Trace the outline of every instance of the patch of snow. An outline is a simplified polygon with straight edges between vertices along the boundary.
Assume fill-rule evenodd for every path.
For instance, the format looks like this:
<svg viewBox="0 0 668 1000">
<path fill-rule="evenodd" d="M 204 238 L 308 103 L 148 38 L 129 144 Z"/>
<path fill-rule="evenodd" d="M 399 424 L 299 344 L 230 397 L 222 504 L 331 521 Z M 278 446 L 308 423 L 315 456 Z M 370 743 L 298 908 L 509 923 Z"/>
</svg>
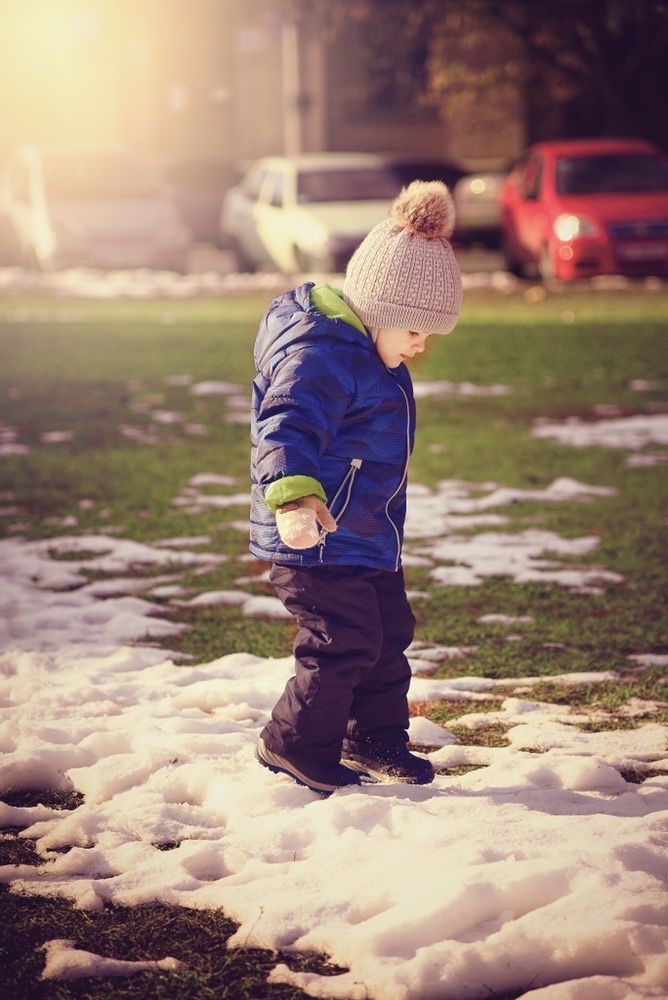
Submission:
<svg viewBox="0 0 668 1000">
<path fill-rule="evenodd" d="M 643 392 L 650 392 L 661 391 L 663 387 L 661 382 L 656 380 L 634 379 L 629 383 L 629 387 L 632 391 Z"/>
<path fill-rule="evenodd" d="M 175 601 L 173 603 L 179 606 L 186 607 L 210 607 L 222 605 L 239 605 L 249 600 L 249 594 L 243 591 L 233 590 L 220 590 L 201 593 L 191 599 Z"/>
<path fill-rule="evenodd" d="M 82 655 L 99 648 L 109 649 L 125 643 L 179 634 L 187 626 L 157 618 L 160 608 L 150 602 L 126 595 L 134 590 L 149 589 L 157 583 L 173 581 L 173 575 L 104 580 L 88 583 L 87 570 L 116 575 L 134 569 L 159 569 L 175 563 L 184 568 L 212 569 L 225 559 L 220 555 L 162 550 L 156 547 L 102 535 L 81 535 L 27 542 L 16 539 L 0 540 L 0 562 L 3 567 L 3 586 L 0 595 L 0 649 L 11 648 L 44 652 L 67 648 Z M 75 556 L 64 561 L 53 557 L 59 553 Z"/>
<path fill-rule="evenodd" d="M 625 465 L 630 468 L 644 468 L 651 467 L 668 462 L 668 452 L 638 452 L 640 453 L 631 454 L 626 457 Z"/>
<path fill-rule="evenodd" d="M 509 747 L 491 748 L 456 743 L 453 733 L 419 716 L 411 720 L 411 736 L 418 745 L 442 747 L 429 756 L 437 767 L 479 766 L 465 775 L 438 775 L 432 785 L 369 784 L 347 788 L 325 799 L 259 767 L 253 755 L 257 736 L 292 670 L 292 657 L 271 660 L 241 652 L 189 667 L 176 666 L 161 649 L 110 646 L 92 623 L 88 650 L 69 651 L 71 612 L 65 605 L 52 613 L 61 624 L 63 645 L 39 652 L 9 648 L 0 658 L 0 691 L 5 719 L 0 783 L 15 788 L 78 788 L 86 800 L 72 811 L 0 806 L 0 821 L 27 824 L 21 836 L 34 840 L 45 864 L 5 866 L 0 877 L 17 891 L 68 898 L 84 909 L 151 902 L 223 910 L 241 925 L 231 944 L 325 952 L 350 971 L 337 976 L 297 979 L 313 996 L 372 997 L 384 1000 L 481 1000 L 489 991 L 512 992 L 604 976 L 642 991 L 653 987 L 665 926 L 661 920 L 663 859 L 655 837 L 661 811 L 668 805 L 668 789 L 662 776 L 627 784 L 619 770 L 650 764 L 668 770 L 664 727 L 648 724 L 633 731 L 585 733 L 559 719 L 569 709 L 508 696 L 500 714 L 509 726 Z M 469 705 L 545 679 L 463 677 L 439 681 L 413 677 L 410 702 L 446 697 Z M 13 575 L 32 600 L 34 644 L 47 624 L 38 620 L 49 593 L 34 587 L 28 571 Z M 119 563 L 124 544 L 82 536 L 77 543 Z M 65 948 L 65 961 L 94 972 L 102 958 L 72 956 Z M 433 663 L 446 647 L 416 643 L 414 651 Z M 22 547 L 47 584 L 49 578 L 30 545 Z M 563 675 L 561 682 L 572 684 L 607 675 Z M 299 976 L 280 967 L 271 978 Z M 165 841 L 179 845 L 168 853 L 156 849 Z M 77 573 L 68 562 L 50 567 Z"/>
<path fill-rule="evenodd" d="M 51 444 L 65 443 L 73 440 L 74 435 L 72 431 L 58 430 L 53 430 L 51 431 L 47 431 L 40 434 L 40 440 L 42 443 Z"/>
<path fill-rule="evenodd" d="M 28 446 L 26 445 L 15 443 L 0 443 L 0 457 L 4 457 L 27 454 L 30 450 Z"/>
<path fill-rule="evenodd" d="M 408 540 L 424 538 L 441 535 L 452 529 L 505 523 L 507 519 L 500 515 L 490 515 L 480 513 L 491 509 L 526 502 L 586 502 L 597 497 L 614 496 L 617 491 L 610 487 L 588 485 L 568 477 L 560 477 L 543 489 L 528 489 L 501 487 L 494 483 L 471 484 L 456 480 L 445 480 L 438 483 L 435 491 L 409 484 L 408 491 L 408 507 L 405 532 Z"/>
<path fill-rule="evenodd" d="M 456 737 L 446 729 L 422 716 L 415 716 L 410 719 L 409 728 L 409 735 L 411 744 L 415 746 L 430 747 L 440 748 L 447 745 L 457 742 Z"/>
<path fill-rule="evenodd" d="M 208 508 L 223 509 L 233 506 L 250 506 L 250 493 L 241 493 L 226 495 L 218 495 L 201 493 L 194 495 L 182 495 L 173 499 L 172 505 L 178 507 L 186 507 L 188 513 L 198 513 Z"/>
<path fill-rule="evenodd" d="M 482 616 L 477 619 L 478 623 L 505 624 L 525 624 L 532 623 L 535 619 L 530 615 L 525 615 L 515 616 L 498 613 L 490 613 Z"/>
<path fill-rule="evenodd" d="M 225 395 L 236 394 L 241 390 L 241 386 L 230 382 L 211 380 L 194 383 L 191 387 L 192 394 L 198 396 Z"/>
<path fill-rule="evenodd" d="M 628 658 L 642 667 L 657 667 L 668 666 L 668 653 L 660 654 L 647 653 L 645 654 L 630 654 Z"/>
<path fill-rule="evenodd" d="M 413 673 L 427 674 L 432 673 L 445 662 L 456 659 L 463 658 L 472 654 L 477 650 L 478 646 L 447 646 L 427 643 L 415 640 L 410 645 L 405 652 Z"/>
<path fill-rule="evenodd" d="M 452 396 L 463 398 L 470 397 L 483 397 L 507 395 L 512 391 L 509 386 L 501 384 L 479 385 L 468 382 L 460 383 L 455 383 L 445 380 L 437 380 L 423 381 L 415 380 L 414 385 L 414 394 L 416 399 L 425 398 L 429 396 L 441 396 L 445 397 Z"/>
<path fill-rule="evenodd" d="M 668 445 L 668 414 L 644 414 L 614 419 L 585 422 L 577 418 L 572 418 L 563 423 L 543 424 L 532 429 L 532 436 L 540 438 L 552 438 L 561 444 L 577 447 L 599 447 L 629 449 L 634 450 L 642 448 L 649 444 Z"/>
<path fill-rule="evenodd" d="M 160 540 L 153 543 L 156 547 L 177 548 L 188 548 L 195 545 L 211 545 L 211 537 L 207 535 L 199 535 L 197 536 L 180 536 Z"/>
<path fill-rule="evenodd" d="M 273 619 L 290 619 L 291 615 L 282 604 L 278 598 L 267 596 L 252 596 L 246 600 L 242 606 L 242 612 L 245 616 L 252 617 L 265 617 Z"/>
<path fill-rule="evenodd" d="M 546 581 L 573 588 L 600 583 L 619 583 L 624 579 L 620 574 L 600 568 L 562 567 L 556 560 L 541 558 L 547 554 L 570 557 L 589 554 L 598 544 L 599 540 L 594 535 L 567 540 L 552 532 L 529 529 L 518 533 L 484 533 L 470 537 L 454 535 L 434 542 L 428 550 L 431 558 L 455 565 L 437 566 L 430 570 L 430 576 L 441 586 L 477 586 L 486 578 L 496 576 L 509 576 L 517 582 Z"/>
<path fill-rule="evenodd" d="M 187 484 L 191 487 L 198 488 L 204 486 L 233 486 L 237 484 L 238 480 L 234 477 L 228 475 L 215 473 L 201 473 L 192 477 Z"/>
<path fill-rule="evenodd" d="M 167 585 L 155 587 L 152 587 L 147 593 L 149 597 L 161 598 L 168 599 L 176 597 L 182 597 L 189 593 L 188 589 L 179 585 L 173 584 L 171 585 Z"/>
<path fill-rule="evenodd" d="M 184 414 L 175 411 L 165 410 L 152 410 L 150 414 L 151 419 L 158 423 L 165 425 L 172 425 L 182 423 L 184 419 Z"/>
<path fill-rule="evenodd" d="M 105 957 L 77 948 L 75 941 L 67 939 L 53 939 L 40 946 L 46 953 L 46 964 L 40 976 L 41 980 L 64 980 L 102 976 L 126 977 L 140 972 L 151 971 L 175 971 L 183 967 L 183 963 L 171 957 L 158 960 L 138 961 L 119 960 Z"/>
</svg>

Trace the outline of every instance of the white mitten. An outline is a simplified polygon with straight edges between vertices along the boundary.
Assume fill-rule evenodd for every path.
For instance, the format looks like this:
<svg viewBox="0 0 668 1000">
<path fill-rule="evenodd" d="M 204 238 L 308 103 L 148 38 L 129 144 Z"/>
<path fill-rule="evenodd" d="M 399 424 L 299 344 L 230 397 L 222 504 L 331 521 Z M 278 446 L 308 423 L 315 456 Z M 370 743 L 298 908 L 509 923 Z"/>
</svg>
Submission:
<svg viewBox="0 0 668 1000">
<path fill-rule="evenodd" d="M 276 521 L 279 535 L 286 546 L 298 550 L 312 547 L 318 543 L 320 536 L 319 525 L 329 532 L 335 531 L 337 526 L 325 503 L 314 495 L 309 495 L 284 505 L 276 511 Z"/>
<path fill-rule="evenodd" d="M 284 544 L 290 548 L 298 550 L 309 548 L 317 544 L 319 537 L 319 531 L 315 511 L 307 507 L 298 507 L 284 512 L 279 509 L 276 514 L 276 521 L 279 534 Z"/>
</svg>

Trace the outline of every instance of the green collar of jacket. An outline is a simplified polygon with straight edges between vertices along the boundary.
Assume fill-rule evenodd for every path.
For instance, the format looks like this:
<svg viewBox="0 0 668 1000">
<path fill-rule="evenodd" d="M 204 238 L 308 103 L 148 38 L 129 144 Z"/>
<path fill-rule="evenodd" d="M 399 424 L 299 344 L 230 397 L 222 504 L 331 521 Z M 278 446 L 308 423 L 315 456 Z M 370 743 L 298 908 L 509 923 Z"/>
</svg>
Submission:
<svg viewBox="0 0 668 1000">
<path fill-rule="evenodd" d="M 368 331 L 360 319 L 342 298 L 342 291 L 326 283 L 314 285 L 310 292 L 311 305 L 328 318 L 342 320 L 355 328 L 365 335 L 368 335 Z"/>
</svg>

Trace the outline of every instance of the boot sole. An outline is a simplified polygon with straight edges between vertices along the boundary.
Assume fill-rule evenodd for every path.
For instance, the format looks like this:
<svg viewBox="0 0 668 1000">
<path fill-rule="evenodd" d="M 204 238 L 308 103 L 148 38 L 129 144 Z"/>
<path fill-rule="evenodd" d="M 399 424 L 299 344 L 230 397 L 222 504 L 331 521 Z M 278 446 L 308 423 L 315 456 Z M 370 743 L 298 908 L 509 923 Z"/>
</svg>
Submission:
<svg viewBox="0 0 668 1000">
<path fill-rule="evenodd" d="M 355 786 L 355 781 L 345 785 L 337 785 L 329 783 L 319 782 L 306 775 L 288 760 L 268 749 L 260 737 L 256 753 L 256 757 L 259 763 L 274 773 L 285 774 L 301 785 L 319 794 L 327 796 L 341 788 Z"/>
<path fill-rule="evenodd" d="M 418 777 L 405 777 L 395 774 L 393 775 L 364 765 L 357 761 L 345 758 L 341 758 L 341 764 L 346 767 L 362 775 L 365 775 L 383 783 L 427 784 L 431 783 L 434 779 L 433 773 L 428 777 L 421 779 Z"/>
</svg>

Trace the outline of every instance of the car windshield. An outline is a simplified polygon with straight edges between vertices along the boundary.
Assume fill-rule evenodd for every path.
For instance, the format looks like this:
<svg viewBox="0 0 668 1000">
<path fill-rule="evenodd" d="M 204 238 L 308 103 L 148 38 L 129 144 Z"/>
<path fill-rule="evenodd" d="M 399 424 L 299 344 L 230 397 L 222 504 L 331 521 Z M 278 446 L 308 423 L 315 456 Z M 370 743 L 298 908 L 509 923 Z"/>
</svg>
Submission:
<svg viewBox="0 0 668 1000">
<path fill-rule="evenodd" d="M 67 201 L 131 199 L 154 198 L 160 194 L 159 180 L 156 174 L 144 163 L 122 154 L 54 154 L 45 157 L 45 181 L 47 196 L 52 201 Z"/>
<path fill-rule="evenodd" d="M 391 173 L 382 170 L 368 169 L 335 169 L 311 171 L 300 171 L 297 180 L 297 198 L 299 203 L 335 202 L 369 200 L 390 200 L 398 194 L 399 185 Z"/>
<path fill-rule="evenodd" d="M 621 193 L 659 191 L 668 189 L 668 162 L 657 155 L 640 153 L 636 154 L 612 153 L 611 154 L 558 158 L 556 166 L 556 188 L 558 193 L 571 194 Z"/>
</svg>

